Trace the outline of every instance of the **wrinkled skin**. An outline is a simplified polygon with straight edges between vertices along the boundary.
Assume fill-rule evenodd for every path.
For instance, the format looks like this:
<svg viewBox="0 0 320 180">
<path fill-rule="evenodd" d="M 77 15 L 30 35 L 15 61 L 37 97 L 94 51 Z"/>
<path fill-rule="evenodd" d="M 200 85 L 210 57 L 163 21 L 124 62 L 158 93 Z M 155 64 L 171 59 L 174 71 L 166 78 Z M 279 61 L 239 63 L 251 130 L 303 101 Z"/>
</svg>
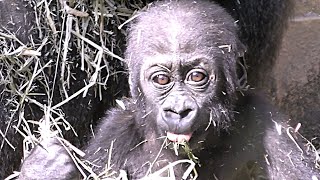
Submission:
<svg viewBox="0 0 320 180">
<path fill-rule="evenodd" d="M 125 170 L 130 179 L 139 179 L 156 171 L 169 163 L 186 158 L 186 154 L 181 151 L 176 155 L 171 146 L 162 149 L 164 140 L 176 142 L 187 141 L 195 154 L 199 159 L 202 166 L 196 166 L 200 179 L 310 179 L 312 175 L 319 176 L 319 172 L 314 169 L 313 154 L 306 154 L 303 159 L 296 156 L 288 160 L 286 155 L 287 149 L 294 155 L 305 153 L 296 147 L 293 141 L 285 135 L 279 135 L 275 127 L 275 122 L 284 123 L 286 118 L 261 97 L 255 95 L 241 96 L 237 98 L 237 93 L 236 89 L 239 85 L 237 75 L 237 61 L 245 51 L 245 46 L 239 39 L 235 20 L 221 7 L 211 2 L 201 1 L 166 2 L 158 3 L 146 11 L 141 13 L 129 29 L 126 57 L 130 75 L 129 80 L 132 98 L 123 100 L 126 109 L 116 108 L 109 110 L 95 131 L 95 137 L 90 141 L 89 146 L 85 149 L 86 155 L 85 159 L 94 164 L 93 169 L 96 173 L 101 173 L 110 160 L 114 171 Z M 50 158 L 42 158 L 45 151 L 30 154 L 29 161 L 35 163 L 39 160 L 47 166 L 47 162 L 52 166 L 36 167 L 23 164 L 21 175 L 39 177 L 35 170 L 28 174 L 29 170 L 34 168 L 45 171 L 51 171 L 46 174 L 48 179 L 52 178 L 67 179 L 75 176 L 75 171 L 70 164 L 65 152 L 59 152 L 57 159 L 64 159 L 60 162 L 50 163 Z M 175 176 L 180 180 L 186 169 L 186 164 L 174 167 Z M 53 175 L 56 170 L 61 170 L 66 163 L 68 168 L 61 174 Z"/>
</svg>

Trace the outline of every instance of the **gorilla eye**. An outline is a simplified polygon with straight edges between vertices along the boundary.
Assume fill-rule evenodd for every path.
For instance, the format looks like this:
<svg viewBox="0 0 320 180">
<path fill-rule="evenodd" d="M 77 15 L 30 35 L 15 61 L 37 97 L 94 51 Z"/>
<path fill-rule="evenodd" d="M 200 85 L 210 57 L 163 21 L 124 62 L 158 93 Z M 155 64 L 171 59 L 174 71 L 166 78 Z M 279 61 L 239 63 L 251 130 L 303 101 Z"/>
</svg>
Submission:
<svg viewBox="0 0 320 180">
<path fill-rule="evenodd" d="M 158 74 L 156 75 L 152 78 L 153 82 L 154 82 L 160 85 L 165 85 L 169 83 L 170 81 L 170 79 L 167 75 L 163 74 Z"/>
<path fill-rule="evenodd" d="M 189 75 L 188 80 L 190 81 L 199 82 L 203 80 L 206 76 L 204 73 L 198 71 L 194 71 L 196 72 L 193 72 Z"/>
<path fill-rule="evenodd" d="M 198 84 L 206 83 L 208 79 L 208 76 L 206 71 L 202 69 L 195 69 L 191 70 L 187 75 L 187 79 L 186 77 L 187 82 L 191 84 L 195 84 L 200 85 Z"/>
</svg>

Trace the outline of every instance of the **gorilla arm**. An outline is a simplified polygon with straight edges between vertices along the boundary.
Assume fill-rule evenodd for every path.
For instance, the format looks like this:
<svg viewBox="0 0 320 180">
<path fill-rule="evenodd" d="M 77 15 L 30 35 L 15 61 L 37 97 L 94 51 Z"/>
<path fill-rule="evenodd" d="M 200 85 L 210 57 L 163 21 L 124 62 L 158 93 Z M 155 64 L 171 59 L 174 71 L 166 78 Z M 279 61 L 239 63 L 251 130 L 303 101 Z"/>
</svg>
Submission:
<svg viewBox="0 0 320 180">
<path fill-rule="evenodd" d="M 24 161 L 21 167 L 21 171 L 19 179 L 29 180 L 34 179 L 62 179 L 60 180 L 76 179 L 78 171 L 72 159 L 67 151 L 56 138 L 51 138 L 43 141 L 33 149 L 28 157 Z M 101 119 L 104 123 L 96 130 L 98 131 L 96 137 L 92 139 L 91 146 L 88 146 L 86 152 L 88 153 L 86 157 L 89 161 L 92 160 L 92 163 L 96 163 L 99 166 L 95 169 L 104 169 L 108 161 L 108 151 L 112 143 L 117 150 L 112 158 L 116 161 L 120 157 L 128 153 L 130 148 L 123 147 L 116 147 L 119 141 L 130 142 L 129 137 L 136 137 L 133 135 L 129 135 L 130 124 L 129 124 L 131 117 L 124 115 L 125 111 L 120 111 L 116 109 L 114 111 L 110 111 L 110 120 Z M 114 119 L 121 115 L 122 114 L 122 118 Z M 125 140 L 120 138 L 126 136 Z M 124 162 L 119 162 L 115 164 L 120 164 Z M 105 132 L 109 132 L 107 136 Z M 121 168 L 118 165 L 117 168 Z M 122 123 L 127 122 L 129 123 Z"/>
<path fill-rule="evenodd" d="M 307 142 L 302 136 L 291 127 L 286 124 L 289 118 L 280 112 L 271 103 L 266 101 L 264 96 L 258 95 L 248 95 L 240 97 L 237 105 L 236 122 L 234 122 L 234 126 L 230 132 L 226 134 L 221 134 L 222 144 L 211 145 L 215 147 L 205 151 L 203 156 L 212 154 L 212 159 L 205 160 L 202 164 L 212 169 L 218 179 L 261 179 L 263 177 L 269 179 L 312 179 L 312 176 L 320 177 L 320 172 L 316 167 L 316 156 L 314 152 L 307 148 Z M 201 171 L 198 173 L 205 176 L 200 178 L 208 179 L 214 178 Z"/>
<path fill-rule="evenodd" d="M 171 149 L 162 149 L 164 138 L 157 139 L 153 134 L 155 129 L 147 125 L 139 128 L 141 119 L 136 119 L 136 114 L 132 104 L 126 104 L 128 109 L 124 110 L 119 108 L 114 108 L 107 113 L 108 115 L 101 119 L 101 123 L 96 129 L 94 136 L 85 150 L 86 155 L 84 159 L 88 161 L 93 171 L 101 176 L 111 173 L 104 170 L 110 170 L 114 172 L 118 172 L 123 169 L 128 173 L 129 179 L 139 179 L 144 177 L 153 170 L 157 170 L 171 162 L 178 160 L 178 156 L 175 156 Z M 62 179 L 75 179 L 79 178 L 79 174 L 78 170 L 69 154 L 59 142 L 55 139 L 50 139 L 43 142 L 35 148 L 27 158 L 22 165 L 19 179 Z M 175 175 L 182 176 L 185 168 L 178 166 L 175 170 Z"/>
<path fill-rule="evenodd" d="M 104 117 L 101 121 L 103 122 L 97 129 L 97 134 L 91 141 L 89 145 L 85 150 L 87 154 L 85 158 L 94 164 L 93 169 L 96 170 L 102 170 L 105 168 L 108 161 L 109 150 L 112 146 L 117 150 L 112 152 L 112 163 L 115 162 L 115 165 L 112 170 L 120 170 L 121 166 L 125 162 L 120 161 L 121 157 L 125 156 L 129 153 L 131 145 L 135 143 L 134 141 L 137 136 L 133 134 L 132 130 L 133 126 L 132 125 L 134 121 L 130 112 L 114 108 L 109 114 L 108 118 Z M 78 170 L 69 154 L 57 139 L 51 138 L 43 141 L 33 149 L 28 157 L 24 161 L 21 167 L 21 171 L 19 179 L 44 179 L 42 178 L 51 179 L 72 179 L 77 177 Z M 120 145 L 121 141 L 124 146 Z"/>
<path fill-rule="evenodd" d="M 262 145 L 264 152 L 260 157 L 265 157 L 260 161 L 265 164 L 264 168 L 268 171 L 268 177 L 271 179 L 313 179 L 313 176 L 320 178 L 320 171 L 316 167 L 316 152 L 313 151 L 305 138 L 296 130 L 288 125 L 289 117 L 284 114 L 276 107 L 265 100 L 265 96 L 258 95 L 246 97 L 246 103 L 247 103 L 245 111 L 249 113 L 244 113 L 241 119 L 239 120 L 250 119 L 251 122 L 256 123 L 256 127 L 248 128 L 252 131 L 258 131 L 253 128 L 264 127 L 260 132 L 256 132 L 258 137 L 261 133 L 262 139 L 252 137 L 251 141 L 258 145 Z"/>
<path fill-rule="evenodd" d="M 118 172 L 122 170 L 126 171 L 129 179 L 140 179 L 168 164 L 168 162 L 173 162 L 181 158 L 174 154 L 172 150 L 163 148 L 163 144 L 166 139 L 157 137 L 156 132 L 157 127 L 154 127 L 153 122 L 149 119 L 149 115 L 143 116 L 141 118 L 141 113 L 133 102 L 125 102 L 126 109 L 115 108 L 108 112 L 108 115 L 101 121 L 102 123 L 98 126 L 96 134 L 89 144 L 85 151 L 87 156 L 84 158 L 94 164 L 93 171 L 97 173 L 106 173 L 103 171 L 110 167 L 112 171 Z M 185 169 L 179 166 L 175 167 L 175 174 L 181 177 Z M 155 117 L 151 117 L 152 120 Z"/>
<path fill-rule="evenodd" d="M 112 170 L 117 171 L 124 168 L 126 161 L 124 157 L 128 157 L 132 149 L 141 141 L 142 137 L 137 133 L 133 111 L 128 109 L 126 110 L 115 108 L 107 112 L 108 115 L 103 118 L 100 125 L 96 129 L 95 135 L 94 135 L 85 151 L 87 160 L 94 164 L 93 170 L 95 171 L 102 172 L 106 167 L 109 161 L 111 162 Z M 126 109 L 131 105 L 126 104 Z M 112 158 L 109 160 L 108 158 Z"/>
</svg>

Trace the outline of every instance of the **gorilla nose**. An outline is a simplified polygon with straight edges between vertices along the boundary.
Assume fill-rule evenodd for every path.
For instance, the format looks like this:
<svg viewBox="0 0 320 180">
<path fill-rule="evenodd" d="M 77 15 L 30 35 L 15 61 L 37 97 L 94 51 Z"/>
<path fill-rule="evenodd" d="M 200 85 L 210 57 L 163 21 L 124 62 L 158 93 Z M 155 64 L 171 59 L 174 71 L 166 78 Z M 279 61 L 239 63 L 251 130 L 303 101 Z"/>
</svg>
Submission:
<svg viewBox="0 0 320 180">
<path fill-rule="evenodd" d="M 163 104 L 162 109 L 162 113 L 161 113 L 163 121 L 168 125 L 170 131 L 178 133 L 189 132 L 196 118 L 198 109 L 195 102 L 191 99 L 187 98 L 181 98 L 181 95 L 178 100 L 176 99 L 172 101 L 169 101 Z"/>
<path fill-rule="evenodd" d="M 197 110 L 195 109 L 187 108 L 179 110 L 175 109 L 177 108 L 174 108 L 170 109 L 164 109 L 162 112 L 162 118 L 164 122 L 168 125 L 168 130 L 171 132 L 177 133 L 181 133 L 190 132 L 191 130 L 191 128 L 196 118 Z"/>
</svg>

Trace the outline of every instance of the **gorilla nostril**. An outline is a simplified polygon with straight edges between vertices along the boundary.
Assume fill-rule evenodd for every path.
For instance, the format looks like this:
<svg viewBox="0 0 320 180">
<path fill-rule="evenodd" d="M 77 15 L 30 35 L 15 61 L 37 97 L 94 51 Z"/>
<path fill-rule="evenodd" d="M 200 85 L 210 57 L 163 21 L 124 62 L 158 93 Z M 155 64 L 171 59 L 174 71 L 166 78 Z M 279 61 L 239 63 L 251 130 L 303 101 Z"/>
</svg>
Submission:
<svg viewBox="0 0 320 180">
<path fill-rule="evenodd" d="M 179 114 L 177 112 L 171 109 L 167 109 L 163 111 L 166 111 L 164 112 L 170 113 Z"/>
<path fill-rule="evenodd" d="M 182 119 L 188 117 L 193 110 L 192 109 L 188 109 L 180 111 L 178 111 L 171 109 L 168 109 L 164 110 L 165 114 L 169 115 L 171 118 L 175 118 Z"/>
<path fill-rule="evenodd" d="M 192 113 L 192 109 L 187 109 L 183 111 L 180 113 L 181 120 L 182 119 L 186 117 L 190 114 L 191 111 Z"/>
</svg>

